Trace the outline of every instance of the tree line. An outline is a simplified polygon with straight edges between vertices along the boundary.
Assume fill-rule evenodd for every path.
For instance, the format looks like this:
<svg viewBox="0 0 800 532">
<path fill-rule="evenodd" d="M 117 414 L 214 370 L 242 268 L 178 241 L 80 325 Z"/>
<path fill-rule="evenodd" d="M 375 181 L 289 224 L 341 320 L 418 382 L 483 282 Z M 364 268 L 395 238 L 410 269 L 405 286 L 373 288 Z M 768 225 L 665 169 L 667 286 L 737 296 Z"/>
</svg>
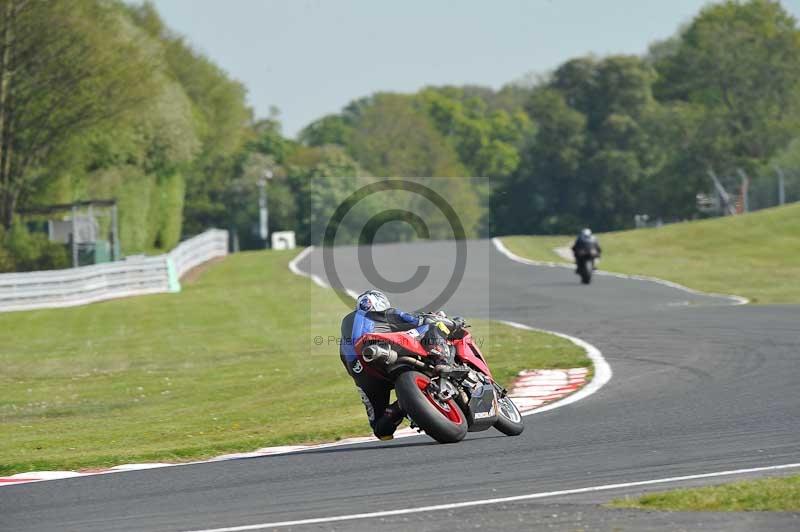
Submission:
<svg viewBox="0 0 800 532">
<path fill-rule="evenodd" d="M 170 249 L 183 237 L 213 226 L 230 229 L 241 248 L 259 247 L 257 198 L 259 182 L 269 170 L 270 229 L 295 229 L 300 243 L 319 242 L 334 209 L 357 188 L 388 177 L 412 177 L 441 194 L 460 213 L 467 237 L 515 233 L 572 233 L 585 224 L 602 231 L 631 227 L 635 213 L 676 220 L 698 216 L 696 194 L 710 190 L 709 170 L 728 175 L 740 169 L 757 179 L 778 162 L 789 171 L 789 187 L 800 187 L 791 169 L 800 169 L 800 37 L 796 21 L 777 2 L 768 0 L 729 1 L 708 6 L 673 36 L 654 45 L 642 56 L 579 57 L 532 81 L 511 83 L 498 90 L 475 86 L 427 87 L 413 94 L 379 93 L 353 101 L 340 112 L 315 120 L 293 140 L 282 135 L 278 112 L 257 120 L 246 102 L 246 88 L 166 26 L 152 4 L 130 5 L 118 0 L 0 1 L 0 271 L 66 266 L 66 254 L 42 235 L 30 234 L 20 213 L 27 208 L 90 198 L 118 198 L 123 252 L 132 253 Z M 413 219 L 397 214 L 398 223 L 386 225 L 377 240 L 414 239 Z M 374 197 L 355 208 L 364 219 L 386 212 L 386 203 Z M 396 198 L 393 212 L 432 208 L 410 195 Z M 344 242 L 364 240 L 363 223 L 342 221 Z M 448 237 L 446 223 L 432 219 L 430 237 Z"/>
<path fill-rule="evenodd" d="M 674 36 L 652 45 L 644 56 L 579 57 L 568 61 L 533 83 L 511 84 L 498 91 L 476 87 L 431 87 L 411 95 L 381 93 L 352 102 L 340 113 L 321 118 L 303 130 L 299 139 L 308 146 L 339 145 L 372 175 L 480 175 L 490 177 L 493 184 L 480 229 L 481 235 L 517 233 L 571 233 L 586 225 L 605 231 L 632 227 L 636 213 L 671 220 L 699 217 L 696 194 L 712 190 L 709 171 L 733 176 L 740 169 L 757 181 L 762 176 L 775 176 L 771 166 L 778 161 L 791 165 L 798 157 L 798 144 L 790 142 L 800 135 L 800 35 L 796 21 L 776 1 L 752 0 L 747 2 L 729 1 L 706 7 Z M 796 176 L 790 186 L 798 187 Z"/>
<path fill-rule="evenodd" d="M 245 88 L 165 26 L 152 4 L 133 6 L 114 0 L 61 0 L 52 3 L 33 0 L 4 0 L 0 5 L 0 243 L 0 271 L 64 267 L 68 262 L 64 247 L 48 243 L 45 235 L 29 233 L 20 213 L 29 208 L 92 198 L 117 198 L 119 206 L 122 251 L 132 253 L 169 249 L 181 239 L 187 194 L 208 174 L 215 172 L 220 161 L 234 156 L 251 135 L 252 113 L 245 103 Z"/>
</svg>

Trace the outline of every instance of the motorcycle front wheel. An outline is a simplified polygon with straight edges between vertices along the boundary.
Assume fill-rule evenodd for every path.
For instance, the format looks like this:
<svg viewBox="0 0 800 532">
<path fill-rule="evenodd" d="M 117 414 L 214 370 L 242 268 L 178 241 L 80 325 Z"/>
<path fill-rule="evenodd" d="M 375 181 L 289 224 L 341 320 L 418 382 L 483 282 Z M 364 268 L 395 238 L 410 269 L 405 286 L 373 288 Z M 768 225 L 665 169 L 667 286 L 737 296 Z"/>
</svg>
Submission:
<svg viewBox="0 0 800 532">
<path fill-rule="evenodd" d="M 521 413 L 516 405 L 510 397 L 506 396 L 498 399 L 498 417 L 494 427 L 501 432 L 509 436 L 516 436 L 522 433 L 524 429 Z"/>
<path fill-rule="evenodd" d="M 468 426 L 466 418 L 459 406 L 454 400 L 441 401 L 430 391 L 431 379 L 427 375 L 414 371 L 408 371 L 401 374 L 395 381 L 395 389 L 400 405 L 417 426 L 429 436 L 441 443 L 454 443 L 463 439 L 467 435 Z"/>
<path fill-rule="evenodd" d="M 585 284 L 590 284 L 591 282 L 593 270 L 592 261 L 589 259 L 584 259 L 579 269 L 582 283 Z"/>
</svg>

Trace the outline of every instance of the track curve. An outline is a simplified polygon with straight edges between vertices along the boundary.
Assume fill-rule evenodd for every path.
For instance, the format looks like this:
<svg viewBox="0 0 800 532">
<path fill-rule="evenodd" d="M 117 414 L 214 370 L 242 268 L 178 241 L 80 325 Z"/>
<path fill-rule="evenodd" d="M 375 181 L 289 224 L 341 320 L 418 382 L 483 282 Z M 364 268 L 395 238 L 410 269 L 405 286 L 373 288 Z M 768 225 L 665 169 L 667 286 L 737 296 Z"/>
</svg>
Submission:
<svg viewBox="0 0 800 532">
<path fill-rule="evenodd" d="M 446 308 L 466 315 L 519 322 L 584 338 L 601 349 L 614 371 L 614 380 L 588 399 L 526 419 L 527 430 L 517 439 L 491 432 L 474 434 L 456 446 L 441 446 L 424 436 L 278 456 L 141 471 L 17 486 L 0 492 L 0 530 L 204 530 L 469 501 L 575 489 L 800 462 L 799 326 L 800 306 L 732 306 L 723 298 L 689 293 L 650 282 L 599 276 L 589 288 L 580 285 L 569 270 L 518 264 L 495 250 L 490 241 L 468 242 L 468 261 L 461 287 Z M 469 523 L 490 528 L 529 528 L 539 520 L 560 526 L 633 524 L 634 529 L 661 529 L 698 523 L 696 514 L 674 514 L 665 522 L 657 514 L 602 510 L 584 504 L 643 489 L 631 486 L 594 495 L 569 494 L 511 505 L 497 504 L 462 510 Z M 424 284 L 410 293 L 392 295 L 396 306 L 412 308 L 448 282 L 453 263 L 452 242 L 373 246 L 377 269 L 393 281 L 408 278 L 419 263 L 433 266 Z M 454 518 L 450 511 L 339 522 L 328 526 L 343 529 L 450 529 Z M 758 516 L 711 516 L 704 524 L 730 530 L 769 526 L 776 529 L 798 525 L 795 519 L 767 514 Z M 338 271 L 346 288 L 362 289 L 372 284 L 361 275 L 355 248 L 336 248 Z M 327 278 L 317 249 L 297 264 L 302 271 Z"/>
</svg>

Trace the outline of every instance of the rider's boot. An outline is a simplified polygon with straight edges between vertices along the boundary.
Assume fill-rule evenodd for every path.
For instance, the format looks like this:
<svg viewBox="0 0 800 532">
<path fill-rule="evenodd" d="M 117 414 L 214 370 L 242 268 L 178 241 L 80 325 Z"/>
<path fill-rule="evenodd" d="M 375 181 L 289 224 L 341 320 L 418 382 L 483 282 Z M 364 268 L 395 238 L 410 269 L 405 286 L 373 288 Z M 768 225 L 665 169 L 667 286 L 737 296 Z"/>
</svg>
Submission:
<svg viewBox="0 0 800 532">
<path fill-rule="evenodd" d="M 405 416 L 405 413 L 399 405 L 399 404 L 396 400 L 384 410 L 383 414 L 376 422 L 374 432 L 377 437 L 383 441 L 388 441 L 393 439 L 393 435 L 398 426 L 401 424 Z"/>
</svg>

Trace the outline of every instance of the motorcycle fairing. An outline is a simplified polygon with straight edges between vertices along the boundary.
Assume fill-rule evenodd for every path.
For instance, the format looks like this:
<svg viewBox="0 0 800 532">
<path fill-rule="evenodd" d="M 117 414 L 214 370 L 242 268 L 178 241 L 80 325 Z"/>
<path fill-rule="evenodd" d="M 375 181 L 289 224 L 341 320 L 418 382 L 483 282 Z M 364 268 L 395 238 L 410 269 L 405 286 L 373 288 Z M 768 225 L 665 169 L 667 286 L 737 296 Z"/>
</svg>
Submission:
<svg viewBox="0 0 800 532">
<path fill-rule="evenodd" d="M 353 363 L 358 357 L 356 352 L 360 352 L 360 348 L 356 349 L 355 346 L 364 334 L 374 333 L 377 322 L 369 317 L 370 312 L 359 309 L 354 314 L 352 327 L 349 342 L 342 338 L 345 360 L 349 363 Z M 389 311 L 394 311 L 393 316 L 399 318 L 400 322 L 412 327 L 411 329 L 405 329 L 405 332 L 416 330 L 421 337 L 429 329 L 427 324 L 414 328 L 412 324 L 418 323 L 418 318 L 411 314 L 393 309 L 389 309 Z"/>
<path fill-rule="evenodd" d="M 402 332 L 380 333 L 367 333 L 359 338 L 355 346 L 355 351 L 360 359 L 361 350 L 367 343 L 384 342 L 401 347 L 406 351 L 421 357 L 427 357 L 428 353 L 420 340 L 427 329 L 427 325 L 414 329 Z M 490 370 L 479 349 L 474 343 L 471 334 L 467 332 L 462 338 L 448 340 L 455 346 L 457 359 L 461 360 L 487 376 L 493 378 Z"/>
<path fill-rule="evenodd" d="M 463 337 L 452 341 L 456 349 L 457 357 L 489 377 L 493 379 L 490 369 L 478 347 L 474 342 L 470 333 L 468 331 Z"/>
<path fill-rule="evenodd" d="M 361 350 L 367 343 L 384 342 L 400 347 L 416 355 L 424 357 L 428 355 L 420 340 L 427 329 L 427 324 L 419 328 L 406 331 L 383 333 L 368 333 L 360 337 L 356 343 L 355 350 L 360 357 Z"/>
</svg>

